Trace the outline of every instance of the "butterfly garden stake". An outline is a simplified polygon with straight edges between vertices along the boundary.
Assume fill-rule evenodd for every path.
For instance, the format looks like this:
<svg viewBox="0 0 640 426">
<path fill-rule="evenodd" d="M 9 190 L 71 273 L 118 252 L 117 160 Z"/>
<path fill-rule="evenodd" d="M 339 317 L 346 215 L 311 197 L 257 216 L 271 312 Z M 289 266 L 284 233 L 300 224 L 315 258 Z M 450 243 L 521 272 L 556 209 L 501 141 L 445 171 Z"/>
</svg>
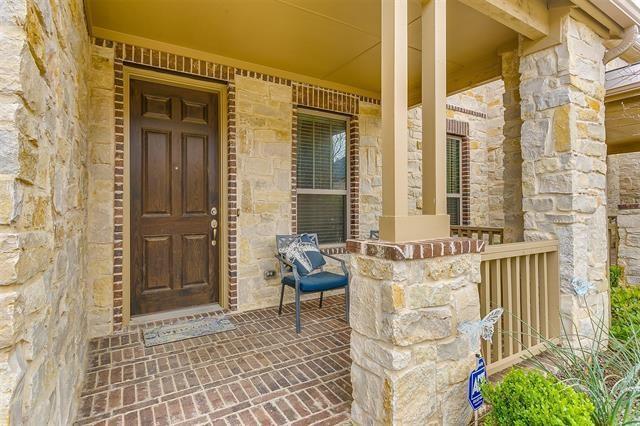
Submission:
<svg viewBox="0 0 640 426">
<path fill-rule="evenodd" d="M 482 382 L 487 379 L 485 364 L 481 354 L 481 350 L 480 339 L 491 342 L 494 331 L 494 326 L 500 318 L 504 312 L 503 308 L 497 308 L 488 313 L 486 316 L 478 321 L 465 321 L 459 325 L 458 331 L 468 337 L 473 349 L 476 353 L 477 363 L 476 369 L 472 371 L 469 378 L 468 395 L 468 399 L 474 413 L 474 424 L 478 425 L 478 409 L 483 405 L 484 401 L 480 390 Z"/>
<path fill-rule="evenodd" d="M 478 354 L 481 354 L 480 343 L 480 338 L 490 342 L 492 341 L 492 337 L 494 333 L 494 326 L 503 314 L 504 310 L 503 308 L 496 308 L 487 314 L 485 317 L 478 321 L 465 321 L 459 325 L 458 329 L 462 334 L 467 335 L 474 351 Z"/>
</svg>

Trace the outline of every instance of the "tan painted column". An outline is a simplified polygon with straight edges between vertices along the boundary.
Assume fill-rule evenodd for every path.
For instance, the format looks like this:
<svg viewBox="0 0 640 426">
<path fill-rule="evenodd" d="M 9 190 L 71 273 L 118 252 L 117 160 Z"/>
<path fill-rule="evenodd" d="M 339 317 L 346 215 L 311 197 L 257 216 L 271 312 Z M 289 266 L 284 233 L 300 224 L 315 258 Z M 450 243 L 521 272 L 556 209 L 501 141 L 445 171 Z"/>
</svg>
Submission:
<svg viewBox="0 0 640 426">
<path fill-rule="evenodd" d="M 431 208 L 424 216 L 408 216 L 408 205 L 407 110 L 407 59 L 408 55 L 407 34 L 407 0 L 381 0 L 382 12 L 382 121 L 383 145 L 382 149 L 383 163 L 383 210 L 379 222 L 381 240 L 396 242 L 411 241 L 449 237 L 449 217 L 444 213 L 446 210 L 444 162 L 446 127 L 445 105 L 446 101 L 445 72 L 446 53 L 444 49 L 444 39 L 436 39 L 445 35 L 437 34 L 437 29 L 445 27 L 445 0 L 436 0 L 438 8 L 430 4 L 425 7 L 433 12 L 426 13 L 433 22 L 438 21 L 437 27 L 430 28 L 431 36 L 434 40 L 431 48 L 423 49 L 423 55 L 432 55 L 432 61 L 437 64 L 438 73 L 429 73 L 432 87 L 437 89 L 441 102 L 432 99 L 433 104 L 442 106 L 430 108 L 427 114 L 437 121 L 442 130 L 441 144 L 430 142 L 434 147 L 433 153 L 426 155 L 439 164 L 432 172 L 432 180 L 426 180 L 427 184 L 422 186 L 429 188 L 435 185 L 438 189 L 437 194 L 442 196 L 439 209 Z M 430 160 L 423 160 L 423 164 L 429 164 Z M 436 43 L 440 48 L 435 49 Z"/>
<path fill-rule="evenodd" d="M 423 2 L 422 13 L 422 159 L 423 215 L 446 215 L 446 40 L 446 0 L 431 0 Z"/>
<path fill-rule="evenodd" d="M 402 217 L 408 215 L 407 201 L 408 197 L 407 155 L 407 123 L 408 106 L 407 93 L 407 69 L 408 55 L 407 32 L 407 0 L 382 0 L 382 68 L 381 72 L 382 82 L 382 128 L 383 144 L 382 148 L 383 162 L 383 204 L 382 213 L 384 217 Z"/>
</svg>

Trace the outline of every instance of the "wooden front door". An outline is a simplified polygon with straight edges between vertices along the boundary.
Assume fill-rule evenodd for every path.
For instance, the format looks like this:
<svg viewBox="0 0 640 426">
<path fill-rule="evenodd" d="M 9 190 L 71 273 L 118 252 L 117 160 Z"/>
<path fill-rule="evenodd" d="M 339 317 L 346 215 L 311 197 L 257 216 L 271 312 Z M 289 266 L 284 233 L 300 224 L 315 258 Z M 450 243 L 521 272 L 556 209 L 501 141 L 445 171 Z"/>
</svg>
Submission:
<svg viewBox="0 0 640 426">
<path fill-rule="evenodd" d="M 131 80 L 130 98 L 131 230 L 131 280 L 132 284 L 131 311 L 133 315 L 150 313 L 210 303 L 218 301 L 218 244 L 220 227 L 218 154 L 219 150 L 218 94 L 135 80 Z"/>
</svg>

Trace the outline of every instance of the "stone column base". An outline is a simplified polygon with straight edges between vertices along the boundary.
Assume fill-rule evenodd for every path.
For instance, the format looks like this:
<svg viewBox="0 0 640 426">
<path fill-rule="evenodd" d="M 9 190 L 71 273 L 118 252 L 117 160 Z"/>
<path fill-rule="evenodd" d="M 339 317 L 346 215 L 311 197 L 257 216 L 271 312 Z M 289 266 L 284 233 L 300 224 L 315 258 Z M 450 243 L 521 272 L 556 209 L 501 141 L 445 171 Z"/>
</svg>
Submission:
<svg viewBox="0 0 640 426">
<path fill-rule="evenodd" d="M 484 242 L 466 239 L 450 238 L 449 239 L 396 244 L 375 241 L 349 241 L 347 246 L 351 254 L 351 341 L 353 401 L 352 408 L 352 421 L 357 424 L 403 424 L 412 425 L 441 424 L 467 424 L 472 412 L 466 400 L 467 375 L 475 368 L 475 356 L 468 339 L 457 331 L 458 323 L 480 319 L 479 297 L 477 285 L 480 281 L 480 253 L 484 248 Z"/>
</svg>

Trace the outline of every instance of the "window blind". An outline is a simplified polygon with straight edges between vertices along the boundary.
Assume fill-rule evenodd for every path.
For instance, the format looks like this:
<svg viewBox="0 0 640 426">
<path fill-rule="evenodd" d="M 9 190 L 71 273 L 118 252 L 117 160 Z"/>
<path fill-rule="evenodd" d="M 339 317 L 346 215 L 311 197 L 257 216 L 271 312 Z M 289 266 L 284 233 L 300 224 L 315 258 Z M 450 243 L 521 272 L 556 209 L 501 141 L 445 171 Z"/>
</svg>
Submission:
<svg viewBox="0 0 640 426">
<path fill-rule="evenodd" d="M 446 147 L 446 177 L 447 199 L 447 212 L 450 217 L 451 225 L 461 225 L 461 140 L 458 138 L 448 137 Z"/>
<path fill-rule="evenodd" d="M 321 244 L 332 244 L 346 242 L 347 228 L 346 212 L 347 204 L 347 121 L 308 114 L 300 114 L 298 118 L 297 163 L 297 195 L 298 233 L 317 233 Z"/>
</svg>

